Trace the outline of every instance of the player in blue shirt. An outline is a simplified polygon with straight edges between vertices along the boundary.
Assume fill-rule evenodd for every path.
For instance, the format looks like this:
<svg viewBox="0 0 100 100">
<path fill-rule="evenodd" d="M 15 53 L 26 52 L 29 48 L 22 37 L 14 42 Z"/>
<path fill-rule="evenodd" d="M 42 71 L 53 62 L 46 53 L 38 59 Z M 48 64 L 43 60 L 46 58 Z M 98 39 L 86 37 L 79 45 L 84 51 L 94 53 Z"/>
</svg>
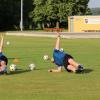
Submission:
<svg viewBox="0 0 100 100">
<path fill-rule="evenodd" d="M 57 32 L 57 38 L 55 48 L 53 52 L 53 59 L 51 61 L 55 63 L 57 66 L 57 68 L 55 69 L 50 69 L 47 71 L 52 72 L 61 72 L 62 71 L 62 67 L 63 65 L 65 69 L 69 72 L 79 72 L 83 71 L 83 66 L 76 62 L 73 57 L 69 54 L 64 52 L 65 51 L 60 50 L 60 34 L 61 33 Z"/>
<path fill-rule="evenodd" d="M 7 72 L 7 66 L 8 60 L 6 56 L 2 53 L 3 49 L 3 46 L 4 38 L 1 34 L 1 36 L 0 49 L 0 74 L 8 73 Z"/>
</svg>

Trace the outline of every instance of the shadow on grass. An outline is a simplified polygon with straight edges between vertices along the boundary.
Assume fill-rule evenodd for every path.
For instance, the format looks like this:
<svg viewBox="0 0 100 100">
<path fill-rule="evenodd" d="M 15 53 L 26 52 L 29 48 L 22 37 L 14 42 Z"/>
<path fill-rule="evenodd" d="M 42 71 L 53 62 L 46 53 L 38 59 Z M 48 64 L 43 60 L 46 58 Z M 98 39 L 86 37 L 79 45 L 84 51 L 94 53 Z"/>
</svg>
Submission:
<svg viewBox="0 0 100 100">
<path fill-rule="evenodd" d="M 17 59 L 21 60 L 22 59 L 33 58 L 31 57 L 8 57 L 8 60 L 12 60 L 17 58 Z"/>
<path fill-rule="evenodd" d="M 16 58 L 14 57 L 8 57 L 8 59 L 12 59 L 11 60 Z"/>
<path fill-rule="evenodd" d="M 77 73 L 78 74 L 88 74 L 92 72 L 94 70 L 92 69 L 85 69 L 81 72 Z"/>
<path fill-rule="evenodd" d="M 24 73 L 29 72 L 31 71 L 29 70 L 17 69 L 17 70 L 12 72 L 8 72 L 7 75 L 11 75 Z"/>
</svg>

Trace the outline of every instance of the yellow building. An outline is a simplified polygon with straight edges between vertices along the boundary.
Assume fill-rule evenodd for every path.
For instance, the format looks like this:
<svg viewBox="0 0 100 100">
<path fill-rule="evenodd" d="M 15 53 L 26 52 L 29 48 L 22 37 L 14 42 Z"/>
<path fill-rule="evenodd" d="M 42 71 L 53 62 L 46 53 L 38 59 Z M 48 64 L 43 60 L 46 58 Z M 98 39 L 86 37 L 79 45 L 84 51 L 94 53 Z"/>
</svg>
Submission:
<svg viewBox="0 0 100 100">
<path fill-rule="evenodd" d="M 68 31 L 71 32 L 100 32 L 100 16 L 72 16 L 68 17 Z"/>
</svg>

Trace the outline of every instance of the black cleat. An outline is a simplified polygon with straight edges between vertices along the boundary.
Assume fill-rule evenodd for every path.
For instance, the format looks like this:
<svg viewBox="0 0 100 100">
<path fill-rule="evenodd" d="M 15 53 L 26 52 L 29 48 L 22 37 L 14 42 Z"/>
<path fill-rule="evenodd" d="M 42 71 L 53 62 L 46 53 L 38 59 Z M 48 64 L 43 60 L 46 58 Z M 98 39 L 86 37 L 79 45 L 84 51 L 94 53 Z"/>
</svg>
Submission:
<svg viewBox="0 0 100 100">
<path fill-rule="evenodd" d="M 84 69 L 82 65 L 79 65 L 77 71 L 76 69 L 76 73 L 81 73 Z"/>
</svg>

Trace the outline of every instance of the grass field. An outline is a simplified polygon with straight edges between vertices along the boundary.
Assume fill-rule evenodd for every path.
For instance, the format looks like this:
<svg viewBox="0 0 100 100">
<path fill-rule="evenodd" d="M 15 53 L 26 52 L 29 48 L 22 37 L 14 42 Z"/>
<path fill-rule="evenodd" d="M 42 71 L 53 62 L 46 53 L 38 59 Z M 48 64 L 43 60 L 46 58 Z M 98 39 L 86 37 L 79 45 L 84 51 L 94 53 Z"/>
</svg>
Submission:
<svg viewBox="0 0 100 100">
<path fill-rule="evenodd" d="M 19 59 L 18 68 L 19 68 L 23 69 L 19 71 L 8 75 L 4 75 L 0 76 L 0 100 L 99 100 L 100 98 L 100 39 L 62 39 L 62 46 L 66 52 L 71 53 L 69 54 L 73 55 L 76 60 L 77 61 L 85 65 L 85 69 L 84 73 L 80 74 L 69 73 L 65 71 L 61 73 L 48 73 L 47 71 L 49 67 L 53 67 L 54 65 L 50 63 L 43 60 L 43 55 L 46 54 L 50 55 L 52 58 L 52 51 L 54 47 L 55 42 L 55 38 L 44 38 L 38 37 L 40 38 L 32 37 L 23 37 L 7 36 L 6 35 L 5 40 L 4 52 L 9 59 L 9 62 L 8 67 L 12 62 L 13 58 L 15 58 L 15 57 Z M 36 64 L 37 70 L 31 71 L 27 71 L 27 69 L 28 65 L 33 62 Z M 10 41 L 11 45 L 7 45 L 6 46 L 6 41 Z"/>
</svg>

